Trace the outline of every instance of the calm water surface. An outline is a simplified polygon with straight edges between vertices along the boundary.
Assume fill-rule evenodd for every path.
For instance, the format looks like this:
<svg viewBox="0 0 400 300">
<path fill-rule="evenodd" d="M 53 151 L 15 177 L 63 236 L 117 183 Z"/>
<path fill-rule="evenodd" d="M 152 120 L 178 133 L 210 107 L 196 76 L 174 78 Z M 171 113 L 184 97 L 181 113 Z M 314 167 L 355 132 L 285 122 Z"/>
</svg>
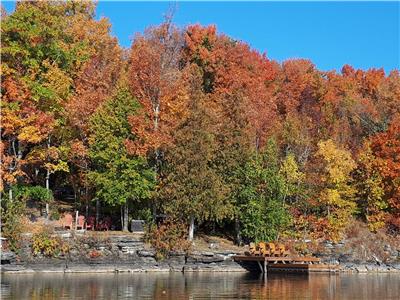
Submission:
<svg viewBox="0 0 400 300">
<path fill-rule="evenodd" d="M 135 274 L 20 274 L 16 275 L 8 274 L 1 276 L 1 299 L 142 299 L 275 299 L 370 299 L 374 300 L 395 299 L 400 300 L 400 274 L 331 275 L 301 275 L 269 274 L 266 282 L 257 275 L 238 273 L 222 274 L 205 273 L 195 274 L 167 273 L 139 273 Z"/>
</svg>

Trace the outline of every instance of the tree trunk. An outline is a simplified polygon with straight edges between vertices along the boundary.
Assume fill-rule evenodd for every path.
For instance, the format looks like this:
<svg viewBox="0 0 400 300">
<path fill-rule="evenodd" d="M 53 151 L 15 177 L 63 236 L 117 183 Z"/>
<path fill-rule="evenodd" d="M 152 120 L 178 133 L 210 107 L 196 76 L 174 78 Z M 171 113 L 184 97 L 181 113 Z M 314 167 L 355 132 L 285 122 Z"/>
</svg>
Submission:
<svg viewBox="0 0 400 300">
<path fill-rule="evenodd" d="M 46 189 L 48 190 L 50 189 L 49 186 L 50 172 L 51 171 L 47 169 L 46 172 L 46 179 L 45 177 L 46 181 Z M 49 203 L 46 203 L 46 220 L 50 219 L 49 218 Z M 47 146 L 49 149 L 51 145 L 50 142 L 50 136 L 49 136 L 47 144 Z"/>
<path fill-rule="evenodd" d="M 159 123 L 160 104 L 157 99 L 157 101 L 155 105 L 153 105 L 154 118 L 153 123 L 154 131 L 156 132 L 158 131 Z M 157 181 L 157 176 L 159 172 L 160 168 L 160 149 L 156 147 L 154 154 L 155 154 L 155 158 L 154 173 L 155 171 L 154 178 L 156 183 Z M 153 198 L 152 205 L 153 221 L 156 222 L 157 215 L 157 211 L 156 200 L 157 199 Z"/>
<path fill-rule="evenodd" d="M 121 230 L 123 230 L 124 224 L 124 220 L 123 215 L 124 215 L 123 211 L 123 207 L 121 204 L 120 209 L 120 216 L 121 226 Z"/>
<path fill-rule="evenodd" d="M 257 153 L 259 152 L 260 142 L 260 138 L 258 134 L 256 134 L 255 144 L 256 152 Z"/>
<path fill-rule="evenodd" d="M 99 223 L 100 207 L 100 203 L 99 199 L 96 199 L 96 212 L 95 223 L 96 227 L 97 227 Z"/>
<path fill-rule="evenodd" d="M 189 241 L 193 241 L 194 235 L 194 226 L 195 228 L 194 222 L 195 221 L 194 218 L 193 214 L 190 218 L 189 231 L 189 235 L 188 237 Z"/>
<path fill-rule="evenodd" d="M 50 172 L 48 169 L 46 172 L 46 189 L 49 190 L 49 186 Z"/>
<path fill-rule="evenodd" d="M 46 211 L 46 218 L 48 221 L 49 217 L 49 213 L 50 215 L 49 208 L 49 203 L 46 203 L 45 207 Z"/>
<path fill-rule="evenodd" d="M 9 193 L 9 197 L 10 203 L 13 199 L 13 194 L 11 186 L 10 185 Z"/>
<path fill-rule="evenodd" d="M 75 217 L 75 230 L 77 230 L 78 224 L 79 211 L 77 209 Z"/>
<path fill-rule="evenodd" d="M 88 219 L 89 215 L 89 203 L 88 188 L 86 184 L 85 185 L 85 206 L 86 204 L 85 218 Z"/>
<path fill-rule="evenodd" d="M 49 190 L 49 182 L 50 174 L 49 170 L 47 170 L 46 177 L 46 189 Z M 49 204 L 47 201 L 45 205 L 46 215 L 46 220 L 49 220 Z"/>
<path fill-rule="evenodd" d="M 124 205 L 123 223 L 123 231 L 128 231 L 128 225 L 129 219 L 128 221 L 129 213 L 128 215 L 129 211 L 128 203 L 127 201 Z"/>
<path fill-rule="evenodd" d="M 242 244 L 242 240 L 240 232 L 240 222 L 238 216 L 235 216 L 235 229 L 236 239 L 236 243 L 237 245 L 241 245 Z"/>
</svg>

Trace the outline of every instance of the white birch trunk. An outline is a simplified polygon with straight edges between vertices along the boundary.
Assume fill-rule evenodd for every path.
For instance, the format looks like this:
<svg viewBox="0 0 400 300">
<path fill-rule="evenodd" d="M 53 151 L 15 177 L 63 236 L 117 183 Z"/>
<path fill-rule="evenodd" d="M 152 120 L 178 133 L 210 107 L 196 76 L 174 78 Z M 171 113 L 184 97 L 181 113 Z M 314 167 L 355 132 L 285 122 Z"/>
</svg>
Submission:
<svg viewBox="0 0 400 300">
<path fill-rule="evenodd" d="M 49 187 L 50 171 L 48 169 L 46 172 L 46 188 L 47 190 L 51 189 Z M 49 220 L 49 203 L 46 203 L 46 220 Z M 47 147 L 50 148 L 51 144 L 50 146 L 50 138 L 49 136 L 47 143 Z"/>
<path fill-rule="evenodd" d="M 78 222 L 78 217 L 79 213 L 80 212 L 76 211 L 75 222 L 75 230 L 77 230 Z"/>
<path fill-rule="evenodd" d="M 193 241 L 194 235 L 194 227 L 195 229 L 194 220 L 195 222 L 194 216 L 191 216 L 190 218 L 189 231 L 189 235 L 188 237 L 189 241 Z"/>
<path fill-rule="evenodd" d="M 124 206 L 124 218 L 123 231 L 128 231 L 128 226 L 129 220 L 128 222 L 129 214 L 129 209 L 128 202 L 126 202 Z"/>
</svg>

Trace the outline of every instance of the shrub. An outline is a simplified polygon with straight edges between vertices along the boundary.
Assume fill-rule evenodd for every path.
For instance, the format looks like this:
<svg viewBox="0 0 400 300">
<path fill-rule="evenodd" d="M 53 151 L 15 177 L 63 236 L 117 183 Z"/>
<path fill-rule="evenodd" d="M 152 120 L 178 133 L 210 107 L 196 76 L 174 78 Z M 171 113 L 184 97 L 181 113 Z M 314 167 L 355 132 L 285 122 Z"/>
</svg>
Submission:
<svg viewBox="0 0 400 300">
<path fill-rule="evenodd" d="M 186 225 L 174 220 L 166 220 L 159 226 L 153 224 L 148 227 L 145 234 L 145 241 L 152 245 L 156 252 L 156 259 L 160 260 L 166 258 L 173 251 L 189 251 L 191 244 L 187 239 L 187 229 Z"/>
<path fill-rule="evenodd" d="M 52 191 L 45 188 L 41 186 L 25 186 L 17 185 L 12 187 L 14 197 L 16 200 L 25 201 L 29 199 L 35 201 L 36 201 L 42 204 L 51 202 L 54 199 Z"/>
<path fill-rule="evenodd" d="M 51 220 L 59 220 L 60 218 L 61 217 L 59 212 L 57 211 L 59 210 L 53 210 L 50 215 Z"/>
<path fill-rule="evenodd" d="M 21 238 L 21 234 L 23 231 L 23 225 L 22 218 L 25 207 L 25 202 L 18 199 L 14 199 L 14 201 L 4 200 L 2 202 L 3 206 L 1 208 L 2 224 L 3 222 L 2 233 L 3 237 L 7 238 L 7 244 L 9 249 L 14 252 L 18 253 L 20 248 Z"/>
<path fill-rule="evenodd" d="M 102 253 L 100 251 L 93 249 L 89 252 L 89 257 L 93 259 L 98 258 L 102 256 Z"/>
<path fill-rule="evenodd" d="M 64 255 L 69 252 L 69 246 L 61 240 L 61 238 L 53 235 L 50 229 L 44 227 L 43 229 L 38 232 L 33 234 L 32 239 L 32 251 L 35 256 L 41 254 L 47 257 L 56 257 L 62 255 Z"/>
<path fill-rule="evenodd" d="M 45 188 L 41 186 L 33 186 L 31 187 L 27 187 L 27 192 L 30 199 L 36 201 L 43 203 L 47 203 L 52 201 L 53 200 L 53 196 L 52 191 Z"/>
</svg>

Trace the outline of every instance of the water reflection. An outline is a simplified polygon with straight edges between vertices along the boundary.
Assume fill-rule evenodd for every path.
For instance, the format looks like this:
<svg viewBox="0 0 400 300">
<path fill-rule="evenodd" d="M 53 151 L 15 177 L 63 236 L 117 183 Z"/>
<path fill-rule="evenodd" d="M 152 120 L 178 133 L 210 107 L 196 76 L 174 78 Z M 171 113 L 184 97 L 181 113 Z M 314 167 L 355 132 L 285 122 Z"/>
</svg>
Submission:
<svg viewBox="0 0 400 300">
<path fill-rule="evenodd" d="M 191 274 L 171 273 L 139 273 L 135 274 L 21 274 L 17 275 L 7 274 L 1 277 L 1 299 L 160 299 L 310 299 L 400 299 L 400 274 L 329 275 L 297 275 L 269 274 L 266 282 L 257 275 L 238 273 L 225 274 L 221 273 L 195 273 Z"/>
</svg>

